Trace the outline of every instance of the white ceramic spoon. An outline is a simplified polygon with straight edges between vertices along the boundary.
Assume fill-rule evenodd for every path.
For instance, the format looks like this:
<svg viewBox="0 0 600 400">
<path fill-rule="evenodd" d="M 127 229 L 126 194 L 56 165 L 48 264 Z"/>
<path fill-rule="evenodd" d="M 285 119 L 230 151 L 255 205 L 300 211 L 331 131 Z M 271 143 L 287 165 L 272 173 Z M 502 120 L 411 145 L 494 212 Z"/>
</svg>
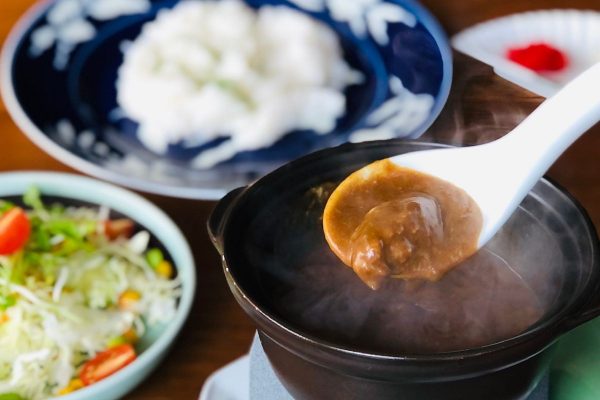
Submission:
<svg viewBox="0 0 600 400">
<path fill-rule="evenodd" d="M 478 203 L 483 215 L 483 224 L 478 244 L 480 248 L 500 229 L 529 191 L 561 154 L 580 136 L 600 119 L 600 64 L 596 64 L 576 78 L 552 97 L 545 101 L 519 125 L 508 134 L 494 142 L 470 147 L 413 152 L 393 157 L 389 159 L 398 165 L 411 168 L 441 178 L 465 190 Z"/>
</svg>

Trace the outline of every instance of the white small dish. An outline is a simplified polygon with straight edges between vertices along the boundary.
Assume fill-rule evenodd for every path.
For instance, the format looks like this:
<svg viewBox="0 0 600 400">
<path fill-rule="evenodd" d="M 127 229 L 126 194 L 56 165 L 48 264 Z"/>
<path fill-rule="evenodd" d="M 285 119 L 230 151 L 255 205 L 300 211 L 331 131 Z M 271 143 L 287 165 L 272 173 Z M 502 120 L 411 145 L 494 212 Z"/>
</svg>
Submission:
<svg viewBox="0 0 600 400">
<path fill-rule="evenodd" d="M 198 400 L 249 400 L 250 396 L 249 386 L 250 366 L 250 355 L 244 355 L 211 374 L 204 384 Z"/>
<path fill-rule="evenodd" d="M 579 10 L 556 10 L 534 11 L 510 15 L 477 24 L 455 35 L 451 41 L 453 48 L 492 66 L 498 75 L 541 96 L 550 97 L 571 80 L 592 65 L 600 61 L 600 49 L 597 45 L 600 41 L 600 12 Z M 507 59 L 505 55 L 508 48 L 520 47 L 537 42 L 548 43 L 566 54 L 569 62 L 564 70 L 553 73 L 539 74 Z"/>
<path fill-rule="evenodd" d="M 277 380 L 269 364 L 257 334 L 255 336 L 249 354 L 244 355 L 216 371 L 208 377 L 203 386 L 198 400 L 291 400 L 291 397 Z M 548 375 L 539 384 L 527 400 L 545 400 L 549 399 L 548 388 Z M 253 373 L 251 378 L 251 367 Z"/>
</svg>

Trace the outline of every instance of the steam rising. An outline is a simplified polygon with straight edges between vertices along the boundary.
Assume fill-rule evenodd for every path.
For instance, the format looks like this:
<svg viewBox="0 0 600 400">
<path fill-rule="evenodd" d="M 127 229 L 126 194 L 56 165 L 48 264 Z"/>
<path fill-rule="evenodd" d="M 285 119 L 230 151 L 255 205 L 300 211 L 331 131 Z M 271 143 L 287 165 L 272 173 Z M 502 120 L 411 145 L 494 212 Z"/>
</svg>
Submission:
<svg viewBox="0 0 600 400">
<path fill-rule="evenodd" d="M 391 143 L 390 148 L 376 146 L 347 153 L 340 152 L 311 170 L 334 171 L 325 176 L 304 177 L 302 185 L 314 188 L 304 193 L 271 193 L 273 200 L 247 229 L 252 235 L 243 253 L 257 272 L 266 307 L 294 328 L 335 344 L 363 351 L 390 354 L 432 353 L 463 349 L 492 343 L 515 336 L 539 323 L 559 309 L 585 284 L 586 268 L 593 264 L 585 242 L 589 236 L 576 209 L 547 185 L 539 184 L 503 228 L 484 249 L 436 283 L 390 280 L 379 291 L 372 291 L 357 278 L 351 269 L 342 264 L 329 249 L 323 237 L 321 216 L 323 207 L 335 183 L 322 184 L 328 179 L 334 181 L 365 164 L 408 149 L 419 150 L 419 146 L 406 146 Z M 453 85 L 453 96 L 460 98 L 452 112 L 443 113 L 425 135 L 427 139 L 458 145 L 473 145 L 495 140 L 516 126 L 526 115 L 522 107 L 495 97 L 493 111 L 483 104 L 476 108 L 462 109 L 460 104 L 482 98 L 472 90 L 487 90 L 484 84 L 471 85 L 473 77 L 458 76 Z"/>
<path fill-rule="evenodd" d="M 322 210 L 334 183 L 313 188 L 301 196 L 281 198 L 277 206 L 265 207 L 266 212 L 256 217 L 248 230 L 253 235 L 243 252 L 252 265 L 258 267 L 259 281 L 268 303 L 275 313 L 296 328 L 334 343 L 361 350 L 388 354 L 433 353 L 471 348 L 493 343 L 519 334 L 537 322 L 550 309 L 557 305 L 557 293 L 565 282 L 561 270 L 565 262 L 561 247 L 553 234 L 531 213 L 522 209 L 516 212 L 503 230 L 482 250 L 436 283 L 389 279 L 379 291 L 372 291 L 357 278 L 353 271 L 338 260 L 328 248 L 322 233 Z"/>
<path fill-rule="evenodd" d="M 505 83 L 497 84 L 499 79 L 485 69 L 489 67 L 481 65 L 476 68 L 472 64 L 467 68 L 461 68 L 461 74 L 455 74 L 452 84 L 452 91 L 445 110 L 438 118 L 433 126 L 428 129 L 424 137 L 437 142 L 446 143 L 461 146 L 481 144 L 500 138 L 520 123 L 539 102 L 536 97 L 529 99 L 523 95 L 522 91 L 512 92 L 510 86 Z M 456 61 L 460 63 L 465 63 L 465 57 L 459 56 Z M 519 104 L 514 103 L 517 98 Z"/>
</svg>

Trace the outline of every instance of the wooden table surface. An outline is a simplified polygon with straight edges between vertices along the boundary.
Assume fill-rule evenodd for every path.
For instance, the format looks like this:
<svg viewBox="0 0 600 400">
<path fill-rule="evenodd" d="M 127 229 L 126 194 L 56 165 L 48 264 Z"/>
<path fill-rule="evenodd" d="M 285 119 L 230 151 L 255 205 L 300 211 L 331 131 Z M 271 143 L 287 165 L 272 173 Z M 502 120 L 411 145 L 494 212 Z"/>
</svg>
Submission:
<svg viewBox="0 0 600 400">
<path fill-rule="evenodd" d="M 204 382 L 210 373 L 248 351 L 254 331 L 253 324 L 244 314 L 231 295 L 221 270 L 219 259 L 208 238 L 204 224 L 214 203 L 168 198 L 155 195 L 144 195 L 167 212 L 182 229 L 193 249 L 198 272 L 197 296 L 189 319 L 171 352 L 153 375 L 129 395 L 127 399 L 193 399 L 197 397 Z M 457 54 L 455 58 L 455 72 L 451 97 L 440 117 L 425 136 L 430 140 L 459 144 L 470 144 L 492 140 L 509 131 L 537 106 L 542 99 L 499 78 L 486 66 L 468 58 Z M 549 175 L 573 194 L 588 211 L 596 226 L 600 227 L 600 127 L 596 126 L 573 145 L 550 170 Z M 478 21 L 528 9 L 557 7 L 584 8 L 600 8 L 600 3 L 594 0 L 576 0 L 572 1 L 544 0 L 513 2 L 502 0 L 463 0 L 459 1 L 423 0 L 424 4 L 432 10 L 450 35 Z M 75 171 L 45 153 L 30 142 L 13 123 L 4 106 L 0 103 L 0 171 L 29 170 Z M 20 15 L 32 4 L 33 0 L 1 0 L 0 5 L 0 41 L 4 39 Z"/>
</svg>

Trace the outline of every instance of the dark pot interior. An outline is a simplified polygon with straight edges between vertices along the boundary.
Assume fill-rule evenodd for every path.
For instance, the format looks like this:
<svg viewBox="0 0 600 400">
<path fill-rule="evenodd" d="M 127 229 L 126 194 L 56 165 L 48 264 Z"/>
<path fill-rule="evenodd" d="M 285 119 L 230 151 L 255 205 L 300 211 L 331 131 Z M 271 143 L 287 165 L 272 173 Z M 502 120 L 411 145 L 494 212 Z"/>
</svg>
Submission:
<svg viewBox="0 0 600 400">
<path fill-rule="evenodd" d="M 598 242 L 594 228 L 585 213 L 566 192 L 546 180 L 539 181 L 507 224 L 483 251 L 500 258 L 510 266 L 520 285 L 533 295 L 539 314 L 527 329 L 509 326 L 524 307 L 515 302 L 521 292 L 509 293 L 513 286 L 498 286 L 481 279 L 481 291 L 498 290 L 498 302 L 506 302 L 506 307 L 495 312 L 505 320 L 492 319 L 479 301 L 468 300 L 460 306 L 452 306 L 458 301 L 450 297 L 447 302 L 452 310 L 470 308 L 501 329 L 494 340 L 464 341 L 470 330 L 439 334 L 448 342 L 433 345 L 416 341 L 390 346 L 389 338 L 406 330 L 406 326 L 420 323 L 420 317 L 400 319 L 404 327 L 387 326 L 387 321 L 397 317 L 389 306 L 376 315 L 368 304 L 377 296 L 361 285 L 351 270 L 336 264 L 336 260 L 327 250 L 322 233 L 320 217 L 327 191 L 351 172 L 372 161 L 405 152 L 440 147 L 434 144 L 387 141 L 347 145 L 318 152 L 286 165 L 247 188 L 234 191 L 220 202 L 209 221 L 209 230 L 217 248 L 224 255 L 225 273 L 236 299 L 257 324 L 266 353 L 283 383 L 296 398 L 443 398 L 521 398 L 532 389 L 546 369 L 552 353 L 549 348 L 559 335 L 600 312 L 595 294 L 599 285 Z M 449 314 L 445 308 L 440 308 L 439 314 Z"/>
</svg>

